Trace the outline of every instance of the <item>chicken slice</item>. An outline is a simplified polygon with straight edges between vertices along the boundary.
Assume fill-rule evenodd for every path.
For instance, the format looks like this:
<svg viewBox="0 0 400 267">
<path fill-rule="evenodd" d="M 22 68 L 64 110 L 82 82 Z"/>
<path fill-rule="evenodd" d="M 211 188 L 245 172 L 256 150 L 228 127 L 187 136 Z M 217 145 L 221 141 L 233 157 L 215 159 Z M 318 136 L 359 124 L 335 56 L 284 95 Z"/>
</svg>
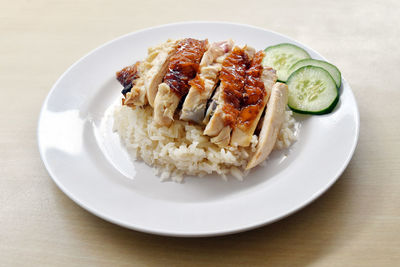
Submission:
<svg viewBox="0 0 400 267">
<path fill-rule="evenodd" d="M 166 71 L 166 67 L 168 64 L 170 56 L 175 52 L 177 41 L 172 40 L 168 40 L 166 42 L 154 47 L 148 48 L 148 55 L 146 59 L 138 65 L 139 61 L 132 67 L 131 65 L 129 70 L 128 67 L 120 71 L 121 72 L 125 70 L 132 71 L 136 68 L 138 75 L 130 85 L 124 87 L 123 93 L 124 95 L 124 104 L 132 107 L 137 106 L 142 106 L 148 103 L 148 99 L 150 99 L 150 104 L 153 104 L 158 85 L 161 83 Z M 117 78 L 121 83 L 132 76 L 122 72 L 123 75 L 117 73 Z"/>
<path fill-rule="evenodd" d="M 129 105 L 130 107 L 131 103 L 128 100 L 130 99 L 132 88 L 137 83 L 140 78 L 142 71 L 141 73 L 140 66 L 142 65 L 140 61 L 137 61 L 136 63 L 130 66 L 128 66 L 117 72 L 116 73 L 116 78 L 124 88 L 121 92 L 124 97 L 121 102 L 125 105 Z"/>
<path fill-rule="evenodd" d="M 158 86 L 158 90 L 154 102 L 154 120 L 156 124 L 163 126 L 168 126 L 172 123 L 175 111 L 182 97 L 186 96 L 190 87 L 189 82 L 191 80 L 195 77 L 198 70 L 200 62 L 204 53 L 208 47 L 208 40 L 198 40 L 190 38 L 180 40 L 175 54 L 170 59 L 167 70 L 162 83 Z"/>
<path fill-rule="evenodd" d="M 142 86 L 137 90 L 140 91 L 140 97 L 144 98 L 143 97 L 143 92 L 146 94 L 149 104 L 153 107 L 159 84 L 161 83 L 168 69 L 169 60 L 176 50 L 178 42 L 173 40 L 168 40 L 168 41 L 153 48 L 149 48 L 148 58 L 146 59 L 146 63 L 147 70 L 143 76 L 143 83 L 139 84 Z"/>
<path fill-rule="evenodd" d="M 203 124 L 207 125 L 210 121 L 210 120 L 213 116 L 218 106 L 218 100 L 220 99 L 221 89 L 222 91 L 221 86 L 218 86 L 209 104 L 204 117 Z M 214 136 L 218 134 L 218 132 L 222 129 L 223 125 L 219 128 L 220 127 L 216 128 L 214 125 L 212 128 L 210 125 L 207 133 L 211 136 Z"/>
<path fill-rule="evenodd" d="M 144 66 L 145 64 L 141 63 L 138 67 L 138 73 L 140 73 L 139 78 L 138 78 L 133 82 L 132 83 L 130 88 L 125 87 L 123 91 L 125 97 L 124 102 L 124 104 L 132 107 L 137 106 L 141 106 L 147 104 L 147 100 L 145 96 L 145 90 L 143 85 L 144 81 L 144 75 L 145 71 Z"/>
<path fill-rule="evenodd" d="M 137 83 L 136 84 L 132 86 L 131 90 L 126 94 L 126 97 L 124 101 L 124 104 L 132 107 L 135 106 L 142 106 L 146 104 L 147 104 L 147 100 L 144 86 L 143 79 L 138 79 Z"/>
<path fill-rule="evenodd" d="M 279 132 L 285 117 L 285 112 L 287 104 L 288 98 L 288 88 L 286 84 L 281 83 L 277 82 L 272 88 L 271 94 L 270 98 L 268 102 L 266 111 L 262 125 L 261 131 L 259 135 L 259 141 L 256 147 L 256 151 L 251 157 L 246 167 L 246 170 L 250 169 L 256 166 L 265 160 L 269 155 L 274 147 Z"/>
<path fill-rule="evenodd" d="M 230 139 L 231 127 L 223 127 L 221 131 L 220 131 L 218 135 L 212 138 L 211 137 L 211 142 L 215 143 L 216 144 L 221 147 L 225 147 L 229 145 Z"/>
<path fill-rule="evenodd" d="M 163 126 L 169 126 L 173 122 L 174 118 L 174 113 L 178 105 L 180 100 L 179 96 L 171 92 L 170 87 L 165 83 L 161 83 L 158 88 L 158 90 L 155 101 L 154 114 L 154 120 L 158 125 Z"/>
<path fill-rule="evenodd" d="M 232 131 L 231 144 L 245 147 L 249 146 L 254 132 L 270 95 L 271 89 L 277 79 L 276 71 L 268 67 L 263 67 L 262 61 L 265 55 L 263 51 L 259 51 L 254 56 L 250 67 L 246 72 L 246 79 L 243 94 L 241 109 L 236 122 L 234 130 Z"/>
<path fill-rule="evenodd" d="M 204 118 L 207 102 L 213 92 L 218 81 L 218 74 L 222 67 L 222 62 L 227 53 L 233 48 L 233 40 L 228 40 L 226 41 L 218 42 L 211 44 L 208 50 L 204 54 L 199 66 L 199 70 L 195 78 L 189 82 L 191 86 L 182 107 L 180 119 L 187 121 L 192 121 L 200 124 Z"/>
<path fill-rule="evenodd" d="M 207 111 L 205 120 L 209 120 L 204 130 L 203 134 L 212 137 L 211 141 L 222 147 L 229 145 L 231 131 L 236 123 L 236 119 L 240 111 L 240 105 L 242 97 L 242 91 L 244 87 L 246 72 L 249 66 L 255 51 L 253 48 L 245 46 L 244 48 L 235 47 L 226 57 L 222 64 L 222 68 L 220 74 L 220 85 L 210 105 L 211 109 L 215 107 L 215 110 L 210 110 L 210 107 Z"/>
</svg>

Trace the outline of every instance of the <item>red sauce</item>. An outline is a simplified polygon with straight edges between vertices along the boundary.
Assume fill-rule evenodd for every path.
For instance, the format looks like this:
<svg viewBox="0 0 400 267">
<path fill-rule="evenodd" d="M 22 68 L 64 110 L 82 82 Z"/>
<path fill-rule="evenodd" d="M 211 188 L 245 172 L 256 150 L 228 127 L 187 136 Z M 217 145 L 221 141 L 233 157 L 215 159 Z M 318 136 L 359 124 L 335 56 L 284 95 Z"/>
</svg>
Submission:
<svg viewBox="0 0 400 267">
<path fill-rule="evenodd" d="M 139 72 L 138 68 L 140 63 L 140 61 L 137 61 L 136 63 L 130 66 L 124 68 L 116 73 L 116 77 L 123 87 L 125 87 L 130 84 L 139 77 Z"/>
<path fill-rule="evenodd" d="M 198 40 L 190 38 L 181 40 L 178 44 L 177 52 L 171 57 L 169 64 L 167 73 L 164 78 L 164 82 L 169 85 L 169 86 L 174 93 L 181 98 L 182 97 L 187 94 L 190 87 L 189 82 L 191 80 L 195 77 L 199 67 L 199 64 L 203 55 L 206 50 L 208 42 L 207 40 Z"/>
<path fill-rule="evenodd" d="M 225 104 L 222 108 L 225 114 L 225 125 L 234 126 L 241 109 L 243 94 L 243 88 L 245 84 L 246 71 L 250 64 L 250 60 L 243 48 L 235 47 L 228 55 L 225 59 L 222 64 L 222 68 L 220 73 L 220 77 L 221 85 L 223 89 L 222 94 Z"/>
<path fill-rule="evenodd" d="M 265 101 L 264 100 L 267 93 L 265 89 L 264 84 L 262 80 L 262 73 L 263 69 L 262 62 L 264 55 L 264 51 L 258 51 L 254 56 L 249 69 L 246 72 L 246 77 L 241 106 L 241 111 L 237 121 L 237 125 L 239 125 L 243 128 L 249 127 L 251 123 L 256 117 L 260 111 L 265 105 Z"/>
</svg>

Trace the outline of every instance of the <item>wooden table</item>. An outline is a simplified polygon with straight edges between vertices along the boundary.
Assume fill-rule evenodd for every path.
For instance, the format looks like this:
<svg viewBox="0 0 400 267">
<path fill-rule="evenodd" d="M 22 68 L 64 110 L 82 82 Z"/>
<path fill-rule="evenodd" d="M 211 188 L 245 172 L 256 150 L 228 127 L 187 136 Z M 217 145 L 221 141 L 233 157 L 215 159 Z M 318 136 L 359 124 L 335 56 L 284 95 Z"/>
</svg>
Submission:
<svg viewBox="0 0 400 267">
<path fill-rule="evenodd" d="M 183 266 L 194 265 L 299 266 L 399 266 L 400 262 L 400 127 L 399 123 L 400 101 L 400 3 L 396 1 L 329 1 L 306 0 L 296 5 L 291 1 L 252 1 L 170 1 L 167 5 L 154 0 L 138 1 L 8 1 L 2 0 L 0 7 L 0 155 L 0 266 L 28 265 L 33 266 L 95 266 L 140 265 Z M 361 129 L 359 142 L 354 157 L 338 182 L 318 200 L 299 212 L 279 222 L 252 231 L 224 237 L 191 239 L 159 237 L 125 229 L 99 219 L 76 205 L 60 191 L 50 178 L 39 157 L 36 139 L 36 128 L 40 107 L 55 80 L 74 62 L 94 48 L 120 35 L 151 26 L 186 20 L 223 20 L 255 25 L 288 35 L 312 47 L 338 66 L 352 87 L 357 99 L 361 116 Z"/>
</svg>

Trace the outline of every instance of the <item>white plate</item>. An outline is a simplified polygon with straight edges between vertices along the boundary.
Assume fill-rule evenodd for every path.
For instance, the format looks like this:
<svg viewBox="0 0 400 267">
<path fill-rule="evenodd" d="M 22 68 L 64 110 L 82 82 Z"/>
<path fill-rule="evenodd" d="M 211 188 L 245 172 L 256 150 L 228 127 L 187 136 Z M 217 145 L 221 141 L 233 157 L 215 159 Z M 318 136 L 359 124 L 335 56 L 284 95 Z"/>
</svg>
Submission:
<svg viewBox="0 0 400 267">
<path fill-rule="evenodd" d="M 274 44 L 285 42 L 294 43 L 306 49 L 314 59 L 325 59 L 315 51 L 283 35 L 251 26 L 217 22 L 189 22 L 151 28 L 123 36 L 96 49 L 70 67 L 54 85 L 43 105 L 38 126 L 38 140 L 41 156 L 50 175 L 63 192 L 83 208 L 104 219 L 125 227 L 154 234 L 177 236 L 207 236 L 227 234 L 255 228 L 278 220 L 300 209 L 325 192 L 339 177 L 349 162 L 356 146 L 359 130 L 359 114 L 354 96 L 347 82 L 343 80 L 340 102 L 333 113 L 322 116 L 296 116 L 301 123 L 299 141 L 287 152 L 273 152 L 266 166 L 255 168 L 243 182 L 232 179 L 226 182 L 216 176 L 203 178 L 189 177 L 184 183 L 162 182 L 153 173 L 153 169 L 141 162 L 131 163 L 119 142 L 118 136 L 111 131 L 112 118 L 107 110 L 119 98 L 121 87 L 115 79 L 115 71 L 145 57 L 148 47 L 163 42 L 167 39 L 184 37 L 207 38 L 211 41 L 233 38 L 237 43 L 246 44 L 261 49 Z"/>
</svg>

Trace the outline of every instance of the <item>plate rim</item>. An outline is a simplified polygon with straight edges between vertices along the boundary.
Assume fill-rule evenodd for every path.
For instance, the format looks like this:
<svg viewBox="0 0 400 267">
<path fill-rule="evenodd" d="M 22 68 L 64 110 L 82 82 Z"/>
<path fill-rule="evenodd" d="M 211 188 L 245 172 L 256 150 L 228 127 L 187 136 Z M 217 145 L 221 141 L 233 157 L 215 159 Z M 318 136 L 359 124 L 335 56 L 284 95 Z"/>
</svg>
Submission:
<svg viewBox="0 0 400 267">
<path fill-rule="evenodd" d="M 87 205 L 66 188 L 57 178 L 44 155 L 43 147 L 40 140 L 40 127 L 44 112 L 51 96 L 65 76 L 77 65 L 96 52 L 112 43 L 125 38 L 133 34 L 174 26 L 196 24 L 214 24 L 229 25 L 252 28 L 258 30 L 265 31 L 279 36 L 305 46 L 310 49 L 320 54 L 306 44 L 286 35 L 264 28 L 247 24 L 225 21 L 182 21 L 171 23 L 158 25 L 138 30 L 119 36 L 96 47 L 81 57 L 66 69 L 56 81 L 51 88 L 43 102 L 39 113 L 39 117 L 37 122 L 36 137 L 40 157 L 49 175 L 61 191 L 69 197 L 75 203 L 85 210 L 102 219 L 108 222 L 130 229 L 150 234 L 154 234 L 163 236 L 186 237 L 203 237 L 227 235 L 247 231 L 267 225 L 285 218 L 299 211 L 317 199 L 327 191 L 341 176 L 349 164 L 355 152 L 358 143 L 360 131 L 360 115 L 356 98 L 350 86 L 342 74 L 342 81 L 348 85 L 350 93 L 354 101 L 355 107 L 355 134 L 353 138 L 352 146 L 342 166 L 326 186 L 316 192 L 300 205 L 295 207 L 281 215 L 276 216 L 263 222 L 258 222 L 238 228 L 209 231 L 205 232 L 199 231 L 195 233 L 181 232 L 156 229 L 150 229 L 139 226 L 134 226 L 124 221 L 103 215 L 98 209 Z M 326 58 L 321 55 L 325 60 Z"/>
</svg>

